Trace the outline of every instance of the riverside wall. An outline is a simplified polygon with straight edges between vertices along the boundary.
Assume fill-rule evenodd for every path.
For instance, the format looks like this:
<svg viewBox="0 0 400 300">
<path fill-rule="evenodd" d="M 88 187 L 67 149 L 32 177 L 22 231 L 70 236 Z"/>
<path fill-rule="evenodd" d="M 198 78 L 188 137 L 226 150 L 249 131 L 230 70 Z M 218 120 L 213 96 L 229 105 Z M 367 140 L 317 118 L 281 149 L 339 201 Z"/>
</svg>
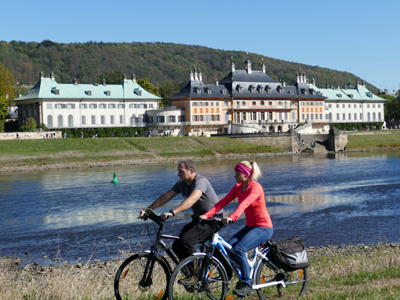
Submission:
<svg viewBox="0 0 400 300">
<path fill-rule="evenodd" d="M 46 139 L 46 134 L 49 136 L 53 136 L 53 138 L 62 138 L 62 132 L 60 131 L 47 131 L 43 132 L 6 132 L 0 133 L 0 140 L 5 140 L 26 139 Z"/>
</svg>

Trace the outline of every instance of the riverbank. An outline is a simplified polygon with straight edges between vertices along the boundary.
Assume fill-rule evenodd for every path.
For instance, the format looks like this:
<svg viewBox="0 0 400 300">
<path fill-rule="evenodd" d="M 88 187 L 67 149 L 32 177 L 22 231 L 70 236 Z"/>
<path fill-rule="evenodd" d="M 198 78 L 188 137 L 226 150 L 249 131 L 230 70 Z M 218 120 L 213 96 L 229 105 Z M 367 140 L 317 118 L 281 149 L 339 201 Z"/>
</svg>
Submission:
<svg viewBox="0 0 400 300">
<path fill-rule="evenodd" d="M 388 244 L 383 243 L 378 245 L 362 245 L 311 247 L 307 249 L 311 262 L 309 270 L 309 282 L 306 295 L 308 299 L 400 299 L 400 244 L 396 243 Z M 22 259 L 18 258 L 2 257 L 0 261 L 0 299 L 7 299 L 102 299 L 114 299 L 113 292 L 113 282 L 115 274 L 122 260 L 112 260 L 104 262 L 61 262 L 61 267 L 49 266 L 41 266 L 35 262 L 21 267 Z M 379 295 L 370 298 L 371 293 Z"/>
<path fill-rule="evenodd" d="M 257 146 L 235 139 L 215 137 L 211 138 L 201 137 L 161 137 L 141 138 L 113 138 L 91 139 L 56 139 L 0 141 L 0 173 L 17 172 L 42 171 L 50 170 L 105 167 L 138 165 L 175 163 L 183 157 L 189 157 L 196 161 L 261 158 L 274 156 L 299 155 L 299 153 L 289 152 L 278 148 L 266 146 Z M 400 150 L 400 131 L 352 132 L 348 132 L 348 142 L 345 152 L 378 151 Z"/>
</svg>

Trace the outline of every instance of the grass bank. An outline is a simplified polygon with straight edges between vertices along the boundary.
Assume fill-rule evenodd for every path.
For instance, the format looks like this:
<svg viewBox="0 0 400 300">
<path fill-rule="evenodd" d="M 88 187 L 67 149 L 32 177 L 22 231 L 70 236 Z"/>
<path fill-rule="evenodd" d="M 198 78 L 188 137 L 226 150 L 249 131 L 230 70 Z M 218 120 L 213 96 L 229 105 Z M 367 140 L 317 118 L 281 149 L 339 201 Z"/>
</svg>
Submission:
<svg viewBox="0 0 400 300">
<path fill-rule="evenodd" d="M 377 151 L 396 149 L 400 149 L 400 131 L 396 130 L 385 130 L 383 131 L 379 131 L 356 133 L 348 133 L 348 143 L 345 150 L 351 151 L 372 150 L 379 150 Z"/>
<path fill-rule="evenodd" d="M 307 290 L 303 299 L 314 300 L 380 299 L 400 299 L 400 249 L 399 244 L 383 244 L 381 245 L 360 247 L 355 251 L 347 251 L 341 247 L 328 247 L 314 248 L 315 251 L 309 251 L 311 262 L 309 269 L 309 280 Z M 113 280 L 121 261 L 114 261 L 91 263 L 78 263 L 74 265 L 65 263 L 63 267 L 44 267 L 32 265 L 28 265 L 22 268 L 14 268 L 15 258 L 2 258 L 0 262 L 2 270 L 0 274 L 0 299 L 12 300 L 17 299 L 48 299 L 59 300 L 68 299 L 109 300 L 114 299 L 113 292 Z M 248 300 L 254 300 L 259 298 L 249 296 Z"/>
<path fill-rule="evenodd" d="M 282 149 L 266 146 L 256 146 L 236 139 L 222 138 L 188 137 L 156 137 L 148 138 L 140 137 L 136 138 L 128 137 L 129 138 L 67 139 L 19 140 L 0 141 L 0 167 L 42 165 L 51 164 L 82 163 L 91 163 L 133 159 L 140 160 L 146 160 L 163 159 L 189 157 L 197 158 L 208 157 L 218 157 L 231 154 L 242 154 L 269 153 L 286 152 Z"/>
</svg>

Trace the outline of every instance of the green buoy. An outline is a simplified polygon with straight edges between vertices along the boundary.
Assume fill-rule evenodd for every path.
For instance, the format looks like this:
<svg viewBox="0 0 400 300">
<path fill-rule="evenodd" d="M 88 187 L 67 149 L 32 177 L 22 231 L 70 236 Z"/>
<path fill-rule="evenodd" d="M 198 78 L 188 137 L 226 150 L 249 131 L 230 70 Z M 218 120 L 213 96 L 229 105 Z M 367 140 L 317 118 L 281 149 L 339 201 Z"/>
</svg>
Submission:
<svg viewBox="0 0 400 300">
<path fill-rule="evenodd" d="M 120 182 L 117 180 L 116 172 L 115 174 L 114 172 L 114 177 L 112 181 L 110 182 L 116 184 Z"/>
</svg>

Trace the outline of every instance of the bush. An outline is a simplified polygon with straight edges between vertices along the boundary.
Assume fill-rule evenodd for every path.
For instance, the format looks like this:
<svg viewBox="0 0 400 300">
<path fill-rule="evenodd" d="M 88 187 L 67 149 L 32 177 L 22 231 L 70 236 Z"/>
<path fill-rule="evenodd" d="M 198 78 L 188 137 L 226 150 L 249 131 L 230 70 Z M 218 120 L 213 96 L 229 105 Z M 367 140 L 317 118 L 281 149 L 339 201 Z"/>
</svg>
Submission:
<svg viewBox="0 0 400 300">
<path fill-rule="evenodd" d="M 0 132 L 4 132 L 5 130 L 5 120 L 0 120 Z"/>
<path fill-rule="evenodd" d="M 21 130 L 27 132 L 33 132 L 35 131 L 37 126 L 36 122 L 34 118 L 31 117 L 27 119 L 25 125 L 21 126 L 20 129 Z"/>
<path fill-rule="evenodd" d="M 85 138 L 93 138 L 97 132 L 98 138 L 109 137 L 125 137 L 125 131 L 128 137 L 135 137 L 135 132 L 138 131 L 138 137 L 143 136 L 145 132 L 145 128 L 134 128 L 131 127 L 127 128 L 96 128 L 74 129 L 68 129 L 62 130 L 62 137 L 66 131 L 68 138 L 81 138 L 81 132 L 83 132 Z"/>
</svg>

